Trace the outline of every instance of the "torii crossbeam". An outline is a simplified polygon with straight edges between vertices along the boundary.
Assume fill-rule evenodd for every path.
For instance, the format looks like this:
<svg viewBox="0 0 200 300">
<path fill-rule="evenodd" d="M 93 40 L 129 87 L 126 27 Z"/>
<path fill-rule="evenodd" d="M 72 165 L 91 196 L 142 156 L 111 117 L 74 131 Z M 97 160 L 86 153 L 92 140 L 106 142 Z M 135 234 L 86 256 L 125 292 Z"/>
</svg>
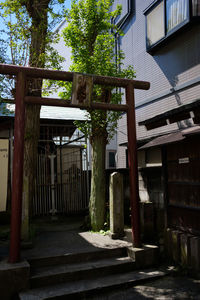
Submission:
<svg viewBox="0 0 200 300">
<path fill-rule="evenodd" d="M 9 262 L 14 263 L 20 260 L 20 243 L 21 229 L 22 207 L 23 166 L 24 154 L 24 138 L 25 116 L 25 104 L 34 104 L 50 106 L 55 106 L 88 109 L 88 107 L 95 109 L 119 111 L 126 112 L 127 116 L 128 148 L 128 157 L 130 177 L 130 197 L 131 211 L 132 233 L 134 246 L 137 247 L 141 246 L 140 233 L 139 195 L 138 184 L 137 146 L 135 112 L 134 89 L 148 90 L 151 87 L 149 82 L 125 79 L 105 76 L 91 75 L 82 74 L 83 77 L 88 77 L 92 78 L 92 84 L 116 87 L 121 87 L 125 88 L 126 104 L 99 103 L 95 102 L 85 103 L 72 103 L 69 101 L 52 98 L 48 98 L 31 96 L 26 95 L 26 82 L 27 78 L 33 78 L 48 79 L 66 81 L 73 81 L 77 73 L 34 68 L 0 64 L 0 74 L 11 75 L 15 75 L 17 79 L 16 81 L 15 112 L 14 135 L 13 177 L 12 188 L 11 228 L 10 245 Z"/>
</svg>

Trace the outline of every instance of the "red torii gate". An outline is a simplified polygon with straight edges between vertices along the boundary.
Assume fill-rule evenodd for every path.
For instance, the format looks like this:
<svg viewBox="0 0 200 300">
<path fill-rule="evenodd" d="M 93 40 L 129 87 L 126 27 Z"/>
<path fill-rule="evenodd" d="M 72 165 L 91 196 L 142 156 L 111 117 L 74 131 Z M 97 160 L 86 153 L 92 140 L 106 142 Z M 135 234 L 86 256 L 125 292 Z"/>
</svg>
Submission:
<svg viewBox="0 0 200 300">
<path fill-rule="evenodd" d="M 34 104 L 50 106 L 55 106 L 88 109 L 88 107 L 95 109 L 119 111 L 127 112 L 128 149 L 128 156 L 130 179 L 130 197 L 131 211 L 132 233 L 133 241 L 135 247 L 141 247 L 140 234 L 139 198 L 138 183 L 137 147 L 135 112 L 134 89 L 148 90 L 151 87 L 149 82 L 125 79 L 105 76 L 91 75 L 82 74 L 83 77 L 92 78 L 92 83 L 94 84 L 106 86 L 121 87 L 125 88 L 126 96 L 126 104 L 97 103 L 97 102 L 75 104 L 70 101 L 62 100 L 54 98 L 49 98 L 30 96 L 26 95 L 26 82 L 27 78 L 36 78 L 57 80 L 66 81 L 73 81 L 77 73 L 51 70 L 10 65 L 0 64 L 0 74 L 11 75 L 15 75 L 17 79 L 16 82 L 15 111 L 14 134 L 13 178 L 12 191 L 11 224 L 9 262 L 14 263 L 20 260 L 20 243 L 21 229 L 22 207 L 23 166 L 24 154 L 24 138 L 25 116 L 25 104 Z"/>
</svg>

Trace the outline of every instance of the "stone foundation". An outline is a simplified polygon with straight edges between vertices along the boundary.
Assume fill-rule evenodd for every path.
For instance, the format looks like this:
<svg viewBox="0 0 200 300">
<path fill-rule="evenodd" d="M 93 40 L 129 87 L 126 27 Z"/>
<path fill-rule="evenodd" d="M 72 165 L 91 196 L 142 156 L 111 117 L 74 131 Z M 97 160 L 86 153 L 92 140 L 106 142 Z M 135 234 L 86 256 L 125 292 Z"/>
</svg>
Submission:
<svg viewBox="0 0 200 300">
<path fill-rule="evenodd" d="M 180 265 L 185 268 L 187 268 L 195 272 L 200 272 L 200 237 L 196 236 L 176 230 L 168 228 L 166 231 L 165 238 L 165 246 L 166 252 L 169 258 Z"/>
<path fill-rule="evenodd" d="M 24 261 L 18 263 L 12 264 L 11 264 L 6 261 L 1 261 L 0 264 L 0 298 L 3 300 L 8 300 L 12 299 L 20 292 L 29 288 L 29 284 L 30 266 L 28 262 Z"/>
</svg>

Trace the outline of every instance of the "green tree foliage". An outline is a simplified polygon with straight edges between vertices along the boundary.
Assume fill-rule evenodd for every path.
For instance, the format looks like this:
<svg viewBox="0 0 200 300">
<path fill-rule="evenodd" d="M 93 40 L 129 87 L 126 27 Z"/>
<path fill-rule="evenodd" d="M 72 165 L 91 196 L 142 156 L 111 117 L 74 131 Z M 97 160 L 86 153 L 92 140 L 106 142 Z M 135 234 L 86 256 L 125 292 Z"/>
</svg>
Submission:
<svg viewBox="0 0 200 300">
<path fill-rule="evenodd" d="M 55 49 L 54 50 L 53 44 L 59 42 L 59 37 L 57 32 L 54 32 L 55 26 L 63 17 L 64 11 L 64 0 L 56 1 L 48 0 L 44 1 L 25 1 L 8 0 L 0 2 L 0 19 L 2 26 L 0 33 L 1 48 L 0 49 L 0 62 L 23 66 L 27 66 L 28 65 L 48 68 L 53 69 L 60 69 L 63 59 Z M 9 80 L 5 79 L 0 86 L 1 90 L 1 97 L 4 98 L 7 96 L 12 97 L 12 90 L 14 87 L 14 81 L 11 81 L 9 76 Z M 36 51 L 35 45 L 31 44 L 35 38 L 33 38 L 34 31 L 39 32 L 44 31 L 45 36 L 41 36 L 43 40 L 40 44 L 40 49 Z M 55 11 L 54 6 L 58 3 L 60 3 L 60 10 Z M 40 9 L 45 5 L 47 6 L 47 3 L 49 3 L 48 7 L 44 10 Z M 38 19 L 41 19 L 40 24 L 36 24 Z M 34 8 L 36 7 L 35 11 L 33 14 Z M 46 24 L 44 21 L 46 17 Z M 32 2 L 32 8 L 30 4 Z"/>
<path fill-rule="evenodd" d="M 71 61 L 72 59 L 71 71 L 85 73 L 119 77 L 126 78 L 134 78 L 134 72 L 131 66 L 124 68 L 123 63 L 124 55 L 122 51 L 115 55 L 115 43 L 116 35 L 121 36 L 124 34 L 110 21 L 114 19 L 121 13 L 121 8 L 119 5 L 114 12 L 111 9 L 114 0 L 72 0 L 71 10 L 66 14 L 67 25 L 63 32 L 63 36 L 66 44 L 72 51 Z M 91 185 L 90 208 L 90 215 L 91 225 L 93 230 L 101 230 L 104 224 L 105 210 L 105 148 L 108 141 L 113 135 L 117 127 L 117 122 L 120 116 L 119 112 L 107 112 L 99 110 L 88 110 L 89 117 L 89 121 L 82 124 L 78 124 L 83 132 L 90 137 L 91 144 L 93 149 L 92 154 L 92 176 Z M 120 103 L 122 95 L 121 91 L 111 87 L 99 87 L 95 86 L 93 90 L 93 101 L 100 102 Z M 65 84 L 66 91 L 61 93 L 63 98 L 68 98 L 72 88 L 69 84 Z"/>
<path fill-rule="evenodd" d="M 51 46 L 55 35 L 52 31 L 55 25 L 55 21 L 59 14 L 54 9 L 56 4 L 63 5 L 65 0 L 5 0 L 0 2 L 0 7 L 1 17 L 6 27 L 5 28 L 4 37 L 6 36 L 7 40 L 7 44 L 10 49 L 9 58 L 7 62 L 20 65 L 28 65 L 32 67 L 37 67 L 41 68 L 48 67 L 58 69 L 60 60 L 59 56 Z M 24 159 L 24 181 L 23 188 L 25 197 L 24 198 L 24 205 L 25 211 L 24 224 L 28 224 L 29 215 L 26 213 L 30 211 L 29 208 L 32 202 L 34 187 L 34 181 L 36 173 L 37 149 L 40 125 L 40 106 L 36 105 L 26 105 L 25 122 L 25 136 Z M 42 90 L 42 80 L 38 79 L 30 80 L 28 82 L 29 95 L 41 96 Z M 23 237 L 28 238 L 28 226 L 26 226 L 26 232 Z M 63 6 L 60 10 L 64 11 Z"/>
</svg>

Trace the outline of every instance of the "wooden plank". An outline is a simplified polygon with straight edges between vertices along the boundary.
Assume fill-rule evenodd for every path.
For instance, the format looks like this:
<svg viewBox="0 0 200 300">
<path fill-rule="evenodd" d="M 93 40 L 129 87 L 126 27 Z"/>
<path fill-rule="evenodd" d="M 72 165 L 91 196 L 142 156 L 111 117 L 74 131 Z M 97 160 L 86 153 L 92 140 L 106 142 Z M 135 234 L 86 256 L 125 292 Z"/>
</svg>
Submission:
<svg viewBox="0 0 200 300">
<path fill-rule="evenodd" d="M 187 207 L 183 208 L 184 207 L 169 206 L 168 209 L 168 218 L 169 224 L 170 226 L 178 229 L 183 230 L 191 234 L 200 234 L 200 225 L 199 210 L 195 210 L 190 207 L 191 208 Z"/>
<path fill-rule="evenodd" d="M 195 230 L 200 231 L 200 226 L 199 217 L 200 203 L 200 145 L 198 136 L 192 136 L 177 144 L 169 145 L 167 148 L 167 155 L 168 177 L 168 196 L 169 200 L 168 207 L 168 225 L 174 227 L 181 228 L 187 231 Z"/>
</svg>

